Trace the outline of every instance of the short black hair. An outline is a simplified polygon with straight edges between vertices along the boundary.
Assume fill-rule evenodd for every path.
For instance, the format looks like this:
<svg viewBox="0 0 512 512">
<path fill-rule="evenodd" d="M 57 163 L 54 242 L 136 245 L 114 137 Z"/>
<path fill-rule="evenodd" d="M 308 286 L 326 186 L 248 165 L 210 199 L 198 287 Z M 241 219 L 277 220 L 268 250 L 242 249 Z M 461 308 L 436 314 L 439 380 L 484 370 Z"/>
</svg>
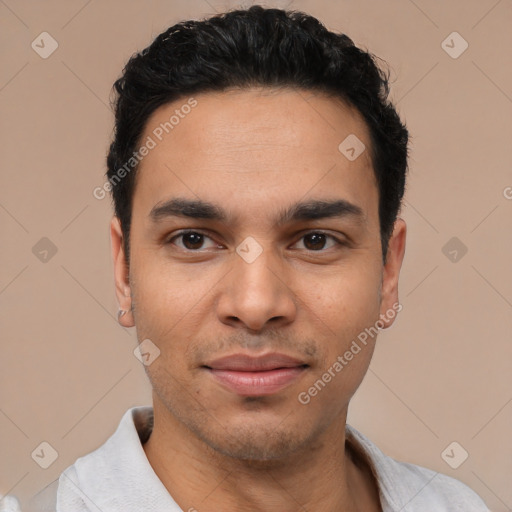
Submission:
<svg viewBox="0 0 512 512">
<path fill-rule="evenodd" d="M 291 88 L 308 91 L 318 91 L 342 100 L 358 110 L 366 122 L 371 138 L 370 152 L 379 192 L 379 215 L 382 252 L 385 262 L 389 240 L 400 208 L 405 186 L 408 151 L 408 132 L 389 99 L 389 71 L 379 68 L 374 55 L 357 47 L 347 35 L 330 31 L 317 19 L 303 12 L 254 5 L 247 9 L 236 9 L 201 20 L 183 21 L 172 26 L 156 37 L 151 45 L 129 59 L 120 78 L 113 85 L 117 97 L 114 101 L 115 127 L 107 158 L 107 179 L 111 185 L 115 214 L 119 218 L 123 232 L 125 255 L 129 262 L 129 238 L 137 162 L 133 157 L 137 149 L 148 118 L 160 106 L 194 94 L 250 87 Z"/>
</svg>

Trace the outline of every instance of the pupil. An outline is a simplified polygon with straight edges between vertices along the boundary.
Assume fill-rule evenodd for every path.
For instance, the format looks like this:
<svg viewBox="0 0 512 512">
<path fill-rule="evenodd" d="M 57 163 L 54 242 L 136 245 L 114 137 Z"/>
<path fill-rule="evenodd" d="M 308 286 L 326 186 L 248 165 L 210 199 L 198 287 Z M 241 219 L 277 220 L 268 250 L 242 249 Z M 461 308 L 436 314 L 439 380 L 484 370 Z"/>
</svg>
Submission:
<svg viewBox="0 0 512 512">
<path fill-rule="evenodd" d="M 196 233 L 186 233 L 183 238 L 185 246 L 190 249 L 196 249 L 200 247 L 202 244 L 202 239 L 203 235 Z M 190 245 L 194 246 L 194 247 L 190 247 Z"/>
<path fill-rule="evenodd" d="M 312 245 L 316 246 L 317 250 L 319 248 L 321 249 L 324 246 L 325 242 L 325 235 L 317 233 L 315 234 L 311 234 L 306 236 L 306 240 L 313 240 L 313 244 Z M 319 243 L 322 247 L 317 247 Z M 304 245 L 308 246 L 308 242 Z"/>
</svg>

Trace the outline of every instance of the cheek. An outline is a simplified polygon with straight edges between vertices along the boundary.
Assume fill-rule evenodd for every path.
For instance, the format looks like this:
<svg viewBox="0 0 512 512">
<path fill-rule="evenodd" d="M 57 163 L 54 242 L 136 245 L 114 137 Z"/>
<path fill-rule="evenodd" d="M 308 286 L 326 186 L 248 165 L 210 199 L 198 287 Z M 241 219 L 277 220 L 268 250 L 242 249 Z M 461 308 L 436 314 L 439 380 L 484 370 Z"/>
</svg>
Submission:
<svg viewBox="0 0 512 512">
<path fill-rule="evenodd" d="M 310 294 L 305 311 L 311 323 L 310 327 L 316 329 L 319 343 L 323 357 L 302 389 L 320 411 L 328 403 L 333 404 L 332 415 L 342 410 L 358 388 L 367 371 L 373 353 L 377 331 L 372 328 L 379 317 L 379 289 L 380 275 L 378 266 L 365 265 L 360 268 L 354 265 L 346 269 L 341 269 L 318 284 L 314 294 Z"/>
<path fill-rule="evenodd" d="M 375 322 L 379 318 L 380 302 L 379 292 L 380 282 L 379 267 L 366 265 L 360 267 L 347 265 L 346 267 L 340 267 L 328 275 L 303 282 L 302 286 L 297 292 L 302 297 L 306 311 L 312 312 L 323 324 L 326 334 L 330 333 L 342 340 L 346 340 L 347 336 L 357 334 L 357 331 Z"/>
<path fill-rule="evenodd" d="M 156 390 L 160 389 L 166 397 L 172 389 L 177 393 L 190 377 L 187 373 L 190 365 L 189 351 L 198 337 L 205 322 L 207 312 L 212 310 L 206 301 L 211 301 L 212 286 L 216 280 L 207 279 L 206 276 L 198 276 L 199 271 L 184 270 L 183 265 L 172 264 L 161 257 L 157 257 L 148 250 L 146 254 L 141 252 L 132 260 L 133 279 L 132 290 L 135 307 L 135 320 L 139 342 L 149 338 L 160 350 L 159 357 L 145 369 Z"/>
<path fill-rule="evenodd" d="M 206 279 L 199 277 L 200 269 L 195 270 L 186 269 L 181 265 L 169 261 L 148 251 L 132 262 L 133 267 L 133 282 L 132 291 L 136 307 L 137 323 L 137 329 L 150 326 L 153 332 L 157 326 L 161 329 L 169 329 L 175 325 L 177 330 L 181 324 L 189 324 L 195 317 L 200 309 L 203 300 L 208 300 L 208 294 L 211 289 L 211 283 Z"/>
</svg>

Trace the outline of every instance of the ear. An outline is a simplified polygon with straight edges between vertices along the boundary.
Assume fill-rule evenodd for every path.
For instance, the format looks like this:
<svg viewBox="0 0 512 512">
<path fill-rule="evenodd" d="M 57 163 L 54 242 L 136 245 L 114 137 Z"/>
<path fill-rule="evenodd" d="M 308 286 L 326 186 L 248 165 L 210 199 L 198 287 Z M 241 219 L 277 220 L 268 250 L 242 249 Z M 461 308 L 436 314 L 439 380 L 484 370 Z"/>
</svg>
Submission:
<svg viewBox="0 0 512 512">
<path fill-rule="evenodd" d="M 393 323 L 397 312 L 401 310 L 403 306 L 399 305 L 398 288 L 399 275 L 405 252 L 406 232 L 406 224 L 403 219 L 399 218 L 395 222 L 393 231 L 388 244 L 386 262 L 383 268 L 383 272 L 381 292 L 380 317 L 383 328 L 389 328 Z"/>
<path fill-rule="evenodd" d="M 110 228 L 111 240 L 111 247 L 114 266 L 115 287 L 117 299 L 121 309 L 128 312 L 119 318 L 119 323 L 125 327 L 135 327 L 132 309 L 131 295 L 131 291 L 129 279 L 129 270 L 124 249 L 124 239 L 119 218 L 114 216 L 111 222 Z"/>
</svg>

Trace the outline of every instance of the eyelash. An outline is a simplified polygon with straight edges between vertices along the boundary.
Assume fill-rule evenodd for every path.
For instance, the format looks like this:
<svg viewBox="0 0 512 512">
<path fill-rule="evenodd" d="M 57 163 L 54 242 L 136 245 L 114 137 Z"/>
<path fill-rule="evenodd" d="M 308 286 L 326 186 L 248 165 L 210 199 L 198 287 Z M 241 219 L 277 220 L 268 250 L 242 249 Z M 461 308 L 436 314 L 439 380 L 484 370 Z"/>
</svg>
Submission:
<svg viewBox="0 0 512 512">
<path fill-rule="evenodd" d="M 300 240 L 308 235 L 315 234 L 319 234 L 324 235 L 329 238 L 335 241 L 337 245 L 341 247 L 347 245 L 347 242 L 340 239 L 332 235 L 321 230 L 312 230 L 305 233 L 298 239 Z M 209 235 L 199 230 L 185 230 L 181 231 L 176 234 L 166 242 L 166 245 L 173 244 L 174 240 L 175 240 L 188 234 L 198 234 L 204 237 L 212 239 Z M 305 250 L 311 253 L 320 253 L 325 252 L 329 249 L 312 250 L 306 249 Z M 201 252 L 201 249 L 194 250 L 190 249 L 184 249 L 180 247 L 181 250 L 192 253 L 195 252 Z"/>
</svg>

